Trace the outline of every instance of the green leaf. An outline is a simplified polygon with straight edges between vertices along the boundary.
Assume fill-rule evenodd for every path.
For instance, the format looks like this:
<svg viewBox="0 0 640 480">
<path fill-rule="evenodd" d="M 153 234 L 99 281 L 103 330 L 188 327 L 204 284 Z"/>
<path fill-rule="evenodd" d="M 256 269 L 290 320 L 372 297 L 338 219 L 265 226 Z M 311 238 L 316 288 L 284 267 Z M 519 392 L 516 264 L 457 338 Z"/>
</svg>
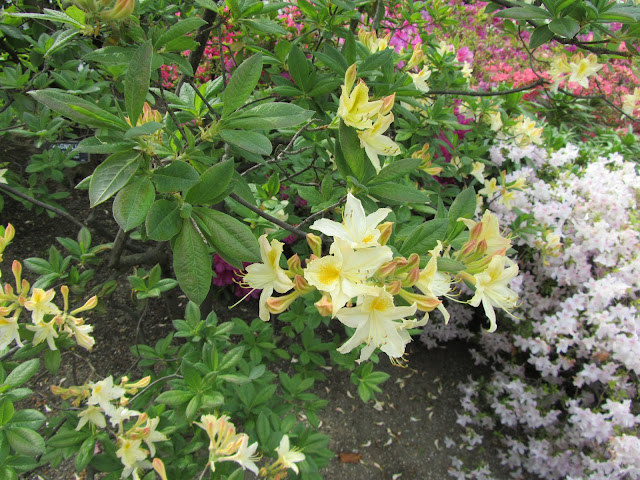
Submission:
<svg viewBox="0 0 640 480">
<path fill-rule="evenodd" d="M 465 270 L 467 267 L 462 263 L 452 259 L 444 257 L 438 257 L 437 262 L 437 267 L 438 271 L 448 272 L 452 273 L 456 273 L 460 271 Z"/>
<path fill-rule="evenodd" d="M 109 128 L 118 130 L 124 132 L 130 128 L 128 124 L 123 120 L 97 106 L 96 104 L 75 96 L 64 93 L 56 89 L 42 89 L 42 90 L 27 92 L 39 102 L 47 106 L 51 109 L 57 112 L 83 126 L 90 126 L 100 128 Z"/>
<path fill-rule="evenodd" d="M 182 224 L 182 219 L 180 215 L 180 206 L 177 202 L 161 199 L 155 202 L 151 207 L 147 215 L 145 223 L 147 234 L 152 240 L 161 241 L 168 241 L 180 232 Z"/>
<path fill-rule="evenodd" d="M 51 350 L 47 349 L 45 352 L 45 366 L 50 373 L 54 375 L 56 374 L 59 368 L 61 361 L 61 354 L 59 350 Z"/>
<path fill-rule="evenodd" d="M 234 19 L 236 19 L 240 17 L 242 13 L 238 0 L 225 0 L 225 2 Z"/>
<path fill-rule="evenodd" d="M 251 108 L 242 110 L 222 121 L 225 128 L 233 129 L 237 128 L 250 130 L 254 129 L 258 130 L 277 129 L 291 127 L 298 125 L 308 120 L 314 115 L 313 111 L 306 110 L 296 105 L 282 102 L 274 102 L 261 104 Z"/>
<path fill-rule="evenodd" d="M 510 8 L 500 11 L 495 14 L 496 17 L 505 18 L 521 19 L 525 20 L 534 19 L 544 19 L 551 18 L 551 14 L 547 11 L 539 7 L 531 6 L 526 7 L 518 7 Z"/>
<path fill-rule="evenodd" d="M 459 218 L 471 219 L 475 213 L 476 207 L 476 194 L 474 188 L 471 187 L 461 191 L 451 204 L 448 217 L 449 225 L 449 238 L 455 238 L 456 235 L 464 229 L 464 224 L 458 221 Z"/>
<path fill-rule="evenodd" d="M 417 190 L 414 186 L 395 183 L 384 183 L 380 184 L 376 184 L 369 187 L 369 194 L 379 199 L 392 205 L 400 205 L 406 203 L 414 203 L 423 204 L 429 202 L 429 197 L 425 192 Z"/>
<path fill-rule="evenodd" d="M 14 414 L 15 409 L 12 402 L 8 399 L 4 399 L 0 404 L 0 427 L 6 424 L 10 421 Z"/>
<path fill-rule="evenodd" d="M 254 235 L 246 224 L 222 212 L 216 210 L 203 208 L 195 208 L 194 212 L 199 225 L 205 237 L 210 244 L 224 259 L 235 260 L 234 263 L 243 262 L 261 262 L 261 258 L 259 245 Z"/>
<path fill-rule="evenodd" d="M 125 105 L 131 124 L 135 125 L 142 112 L 146 97 L 149 89 L 151 70 L 151 62 L 153 54 L 153 47 L 150 40 L 140 46 L 134 54 L 131 60 L 124 83 L 124 87 Z"/>
<path fill-rule="evenodd" d="M 191 400 L 195 394 L 191 391 L 171 390 L 162 393 L 156 397 L 155 402 L 168 405 L 170 407 L 174 408 L 184 404 Z"/>
<path fill-rule="evenodd" d="M 45 442 L 41 435 L 35 431 L 22 427 L 11 426 L 6 428 L 5 432 L 10 445 L 15 452 L 22 455 L 37 456 L 45 452 Z"/>
<path fill-rule="evenodd" d="M 113 203 L 113 212 L 114 218 L 121 228 L 126 232 L 140 225 L 145 219 L 155 199 L 155 189 L 153 184 L 149 178 L 145 176 L 137 176 L 132 179 L 123 189 L 119 191 Z"/>
<path fill-rule="evenodd" d="M 407 159 L 394 160 L 386 164 L 376 176 L 369 182 L 372 184 L 387 182 L 411 173 L 415 172 L 422 162 L 422 159 L 416 158 L 405 158 Z"/>
<path fill-rule="evenodd" d="M 249 152 L 261 155 L 269 155 L 272 151 L 272 145 L 268 138 L 260 133 L 242 130 L 221 130 L 219 133 L 220 137 L 226 142 Z"/>
<path fill-rule="evenodd" d="M 20 364 L 13 370 L 9 374 L 4 380 L 3 385 L 7 385 L 13 388 L 20 386 L 26 382 L 35 374 L 39 367 L 39 359 L 34 359 L 28 360 Z"/>
<path fill-rule="evenodd" d="M 197 170 L 188 163 L 180 160 L 174 160 L 171 164 L 165 167 L 154 170 L 152 179 L 156 186 L 157 191 L 163 193 L 168 193 L 188 190 L 200 180 L 200 176 Z"/>
<path fill-rule="evenodd" d="M 173 246 L 174 258 L 173 262 L 175 274 L 180 286 L 189 299 L 198 305 L 202 303 L 208 293 L 211 286 L 212 276 L 212 263 L 206 246 L 199 233 L 192 223 L 191 219 L 185 219 L 183 222 L 183 227 Z"/>
<path fill-rule="evenodd" d="M 244 104 L 251 94 L 258 83 L 262 70 L 263 63 L 261 53 L 257 53 L 244 61 L 234 72 L 224 92 L 224 103 L 222 117 L 224 118 Z"/>
<path fill-rule="evenodd" d="M 47 446 L 55 448 L 65 448 L 74 446 L 79 444 L 83 442 L 88 436 L 88 432 L 84 431 L 67 430 L 63 430 L 54 435 L 53 437 L 47 440 Z"/>
<path fill-rule="evenodd" d="M 137 137 L 146 135 L 150 135 L 163 128 L 163 124 L 156 122 L 148 122 L 139 126 L 131 128 L 125 133 L 124 138 L 129 139 Z"/>
<path fill-rule="evenodd" d="M 114 154 L 110 156 L 100 165 L 96 169 L 91 177 L 89 191 L 90 205 L 93 207 L 105 201 L 126 185 L 138 169 L 138 163 L 139 153 L 136 151 L 128 151 Z"/>
<path fill-rule="evenodd" d="M 339 132 L 340 146 L 345 160 L 350 169 L 355 175 L 358 180 L 362 179 L 365 169 L 365 150 L 360 146 L 360 141 L 355 128 L 348 126 L 340 119 Z"/>
<path fill-rule="evenodd" d="M 373 54 L 368 57 L 359 65 L 358 70 L 359 74 L 363 74 L 365 72 L 372 71 L 376 70 L 390 60 L 394 49 L 388 48 L 387 49 L 377 52 Z"/>
<path fill-rule="evenodd" d="M 246 19 L 241 22 L 252 30 L 258 33 L 268 34 L 283 35 L 283 36 L 287 34 L 286 30 L 282 26 L 276 22 L 272 20 L 266 19 Z"/>
<path fill-rule="evenodd" d="M 46 420 L 46 416 L 40 412 L 36 410 L 32 409 L 24 409 L 16 411 L 10 421 L 11 425 L 22 427 L 33 430 L 37 430 L 39 428 L 44 424 Z"/>
<path fill-rule="evenodd" d="M 554 33 L 562 37 L 567 38 L 573 38 L 577 34 L 580 29 L 580 24 L 574 19 L 570 17 L 562 17 L 564 18 L 555 19 L 551 21 L 548 25 L 549 30 Z"/>
<path fill-rule="evenodd" d="M 222 200 L 221 196 L 225 193 L 232 179 L 234 170 L 234 161 L 231 159 L 226 161 L 215 164 L 205 171 L 200 178 L 199 182 L 192 186 L 187 192 L 185 196 L 185 201 L 191 204 L 200 205 L 206 205 L 218 202 Z"/>
<path fill-rule="evenodd" d="M 197 29 L 206 23 L 204 20 L 198 17 L 190 17 L 185 19 L 182 19 L 177 23 L 172 26 L 164 33 L 158 39 L 155 45 L 155 49 L 160 49 L 169 42 L 178 38 Z"/>
<path fill-rule="evenodd" d="M 310 80 L 309 73 L 309 64 L 303 52 L 294 44 L 289 52 L 287 64 L 288 63 L 289 72 L 296 85 L 304 92 L 308 91 L 308 85 Z"/>
<path fill-rule="evenodd" d="M 423 255 L 436 246 L 438 240 L 444 240 L 448 229 L 449 223 L 447 219 L 433 219 L 422 224 L 417 227 L 407 236 L 400 249 L 401 255 L 407 257 L 412 253 L 417 253 Z"/>
<path fill-rule="evenodd" d="M 535 29 L 531 35 L 529 43 L 529 47 L 532 49 L 539 47 L 553 38 L 554 34 L 547 25 L 541 25 Z"/>
<path fill-rule="evenodd" d="M 80 472 L 85 469 L 90 462 L 93 457 L 95 449 L 95 439 L 93 436 L 89 436 L 83 443 L 78 451 L 76 455 L 75 462 L 76 471 Z"/>
<path fill-rule="evenodd" d="M 74 151 L 76 153 L 104 154 L 108 154 L 120 152 L 131 151 L 137 145 L 132 142 L 124 142 L 117 138 L 89 137 L 89 138 L 82 140 L 77 146 Z"/>
<path fill-rule="evenodd" d="M 14 469 L 8 466 L 4 465 L 3 465 L 1 466 L 0 467 L 0 477 L 4 480 L 18 480 L 18 476 Z"/>
</svg>

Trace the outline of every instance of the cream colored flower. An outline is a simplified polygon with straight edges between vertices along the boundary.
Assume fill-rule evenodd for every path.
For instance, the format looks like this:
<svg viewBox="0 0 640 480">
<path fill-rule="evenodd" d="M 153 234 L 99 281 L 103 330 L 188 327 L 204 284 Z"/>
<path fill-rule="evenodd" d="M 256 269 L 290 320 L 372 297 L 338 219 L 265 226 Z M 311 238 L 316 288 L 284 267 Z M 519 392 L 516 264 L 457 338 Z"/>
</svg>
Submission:
<svg viewBox="0 0 640 480">
<path fill-rule="evenodd" d="M 0 351 L 7 347 L 11 342 L 15 340 L 16 344 L 21 347 L 23 346 L 20 339 L 18 325 L 19 312 L 15 312 L 12 317 L 8 317 L 0 316 Z"/>
<path fill-rule="evenodd" d="M 479 194 L 487 197 L 488 198 L 495 194 L 495 193 L 499 191 L 500 187 L 498 186 L 496 178 L 492 178 L 488 180 L 485 179 L 484 183 L 484 187 L 478 191 Z"/>
<path fill-rule="evenodd" d="M 497 327 L 496 317 L 494 307 L 501 308 L 510 314 L 510 310 L 516 307 L 518 297 L 516 293 L 507 286 L 518 274 L 518 266 L 512 261 L 505 256 L 497 255 L 492 258 L 485 271 L 474 275 L 476 292 L 469 304 L 475 307 L 482 303 L 485 313 L 490 321 L 489 333 L 495 331 Z M 508 263 L 509 267 L 505 268 Z"/>
<path fill-rule="evenodd" d="M 623 112 L 630 116 L 633 116 L 635 110 L 640 108 L 640 87 L 636 87 L 633 94 L 629 94 L 623 95 L 623 99 L 622 108 Z"/>
<path fill-rule="evenodd" d="M 237 452 L 230 456 L 219 458 L 218 461 L 233 461 L 239 464 L 244 470 L 248 470 L 252 472 L 258 477 L 259 470 L 255 462 L 260 459 L 260 455 L 256 455 L 256 451 L 258 446 L 257 442 L 250 445 L 248 444 L 249 436 L 245 434 L 240 434 L 241 438 Z"/>
<path fill-rule="evenodd" d="M 296 464 L 305 460 L 305 455 L 296 448 L 295 447 L 291 448 L 288 435 L 284 435 L 281 440 L 279 446 L 276 450 L 278 457 L 276 464 L 280 464 L 285 469 L 291 468 L 298 475 L 299 470 Z"/>
<path fill-rule="evenodd" d="M 366 361 L 377 347 L 393 359 L 400 358 L 404 355 L 406 344 L 412 340 L 406 329 L 427 324 L 428 314 L 420 321 L 404 319 L 409 316 L 414 315 L 417 309 L 416 303 L 410 306 L 396 307 L 392 295 L 379 287 L 376 295 L 366 295 L 356 307 L 340 309 L 337 314 L 337 318 L 348 327 L 356 329 L 352 337 L 337 350 L 341 353 L 347 353 L 363 343 L 367 345 L 361 351 L 358 362 Z"/>
<path fill-rule="evenodd" d="M 598 71 L 602 69 L 604 65 L 597 63 L 597 58 L 595 54 L 590 54 L 585 58 L 580 51 L 579 53 L 572 58 L 572 61 L 569 65 L 571 72 L 568 81 L 570 82 L 574 82 L 587 89 L 589 85 L 589 77 L 595 75 Z"/>
<path fill-rule="evenodd" d="M 78 413 L 79 421 L 78 425 L 75 430 L 78 431 L 88 422 L 90 422 L 100 428 L 106 428 L 106 420 L 102 410 L 100 407 L 93 405 L 89 405 L 86 409 Z"/>
<path fill-rule="evenodd" d="M 50 350 L 57 350 L 55 342 L 55 338 L 58 338 L 58 333 L 56 330 L 56 325 L 54 320 L 50 320 L 49 322 L 40 321 L 40 322 L 34 325 L 26 325 L 26 328 L 31 331 L 35 332 L 34 337 L 32 341 L 33 345 L 37 345 L 41 343 L 46 340 Z"/>
<path fill-rule="evenodd" d="M 113 377 L 110 376 L 99 382 L 89 384 L 92 390 L 92 393 L 87 403 L 90 405 L 99 405 L 107 415 L 111 416 L 115 412 L 115 408 L 111 403 L 112 400 L 116 400 L 123 396 L 126 392 L 123 388 L 113 385 Z"/>
<path fill-rule="evenodd" d="M 351 90 L 356 77 L 356 64 L 353 64 L 346 72 L 338 109 L 337 114 L 343 121 L 346 125 L 351 126 L 357 129 L 367 129 L 373 127 L 373 120 L 380 110 L 383 104 L 382 100 L 369 102 L 369 90 L 365 83 L 361 80 L 356 87 Z"/>
<path fill-rule="evenodd" d="M 497 217 L 490 211 L 486 209 L 480 222 L 476 222 L 469 219 L 461 218 L 457 221 L 462 221 L 470 231 L 470 240 L 476 240 L 478 244 L 483 241 L 486 245 L 486 251 L 487 255 L 497 252 L 506 251 L 511 245 L 511 240 L 501 236 L 499 224 Z"/>
<path fill-rule="evenodd" d="M 392 140 L 383 134 L 387 131 L 394 118 L 393 113 L 386 115 L 379 115 L 373 127 L 362 131 L 358 131 L 360 142 L 372 164 L 379 174 L 381 167 L 378 155 L 391 156 L 395 156 L 401 153 L 400 147 Z"/>
<path fill-rule="evenodd" d="M 315 259 L 309 262 L 307 267 L 304 271 L 304 277 L 308 283 L 322 292 L 328 293 L 331 297 L 332 309 L 332 316 L 352 298 L 357 296 L 376 293 L 378 288 L 365 283 L 378 269 L 383 264 L 391 260 L 393 255 L 391 249 L 385 246 L 368 248 L 354 251 L 346 240 L 336 238 L 330 249 L 330 255 Z"/>
<path fill-rule="evenodd" d="M 55 296 L 55 291 L 52 289 L 45 292 L 43 289 L 37 288 L 33 288 L 31 297 L 25 302 L 24 307 L 28 310 L 32 312 L 32 321 L 34 324 L 38 324 L 43 320 L 44 316 L 49 314 L 54 315 L 61 313 L 59 309 L 52 301 Z"/>
<path fill-rule="evenodd" d="M 471 175 L 478 180 L 479 183 L 483 184 L 485 180 L 484 177 L 483 173 L 485 169 L 485 164 L 481 162 L 474 162 L 472 165 L 473 169 L 472 170 Z"/>
<path fill-rule="evenodd" d="M 538 144 L 542 143 L 542 137 L 543 127 L 537 127 L 535 121 L 521 115 L 515 120 L 519 122 L 512 128 L 512 132 L 515 137 L 515 140 L 520 147 L 525 147 L 531 144 Z"/>
<path fill-rule="evenodd" d="M 438 271 L 437 266 L 437 260 L 442 250 L 442 244 L 439 240 L 437 246 L 429 252 L 431 257 L 428 263 L 420 273 L 419 279 L 415 282 L 415 287 L 419 290 L 426 296 L 430 298 L 436 299 L 443 296 L 448 297 L 451 290 L 451 285 L 452 281 L 450 275 L 446 273 Z M 441 302 L 436 308 L 442 313 L 446 324 L 450 320 L 450 315 Z"/>
<path fill-rule="evenodd" d="M 412 79 L 415 87 L 420 91 L 424 93 L 429 92 L 429 86 L 426 82 L 431 77 L 432 72 L 426 65 L 420 72 L 416 73 L 409 73 L 409 75 Z"/>
<path fill-rule="evenodd" d="M 326 235 L 341 239 L 347 241 L 351 247 L 355 249 L 375 246 L 379 246 L 380 230 L 376 228 L 381 221 L 384 220 L 391 211 L 389 208 L 381 208 L 369 215 L 366 214 L 360 200 L 348 193 L 344 211 L 342 224 L 328 219 L 321 219 L 316 221 L 310 228 L 321 232 Z"/>
<path fill-rule="evenodd" d="M 264 321 L 269 321 L 270 315 L 266 307 L 267 299 L 273 294 L 274 290 L 280 293 L 285 293 L 293 288 L 293 283 L 280 266 L 279 263 L 283 248 L 283 243 L 273 239 L 269 245 L 266 234 L 259 237 L 260 250 L 263 263 L 257 263 L 247 266 L 243 280 L 250 288 L 262 290 L 259 302 L 259 317 Z"/>
</svg>

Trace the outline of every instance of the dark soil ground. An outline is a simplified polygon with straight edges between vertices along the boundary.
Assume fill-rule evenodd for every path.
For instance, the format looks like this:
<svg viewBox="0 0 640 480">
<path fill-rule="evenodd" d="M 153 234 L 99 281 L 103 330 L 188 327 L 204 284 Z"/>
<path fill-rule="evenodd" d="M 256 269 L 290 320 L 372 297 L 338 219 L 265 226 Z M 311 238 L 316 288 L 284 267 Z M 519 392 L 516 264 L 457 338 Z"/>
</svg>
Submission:
<svg viewBox="0 0 640 480">
<path fill-rule="evenodd" d="M 326 479 L 365 480 L 373 479 L 406 480 L 436 480 L 449 478 L 450 456 L 471 459 L 472 464 L 490 463 L 495 480 L 508 479 L 508 473 L 500 469 L 490 439 L 485 439 L 484 450 L 471 452 L 457 446 L 445 447 L 446 437 L 456 442 L 463 429 L 456 424 L 456 411 L 460 410 L 457 384 L 471 375 L 476 377 L 482 373 L 473 364 L 464 344 L 454 343 L 429 351 L 416 341 L 408 347 L 408 368 L 393 367 L 384 359 L 377 368 L 391 374 L 376 402 L 362 403 L 349 379 L 349 374 L 336 368 L 322 372 L 327 376 L 326 382 L 316 382 L 316 393 L 330 402 L 321 413 L 320 431 L 332 437 L 330 448 L 337 454 L 323 473 Z M 35 401 L 29 406 L 45 412 L 56 406 L 58 399 L 50 393 L 49 386 L 53 384 L 80 384 L 112 374 L 116 376 L 128 374 L 136 378 L 135 359 L 130 350 L 132 345 L 143 342 L 152 344 L 172 331 L 172 316 L 166 303 L 161 300 L 151 302 L 142 319 L 132 300 L 126 276 L 132 272 L 122 272 L 116 291 L 107 301 L 103 313 L 90 315 L 97 344 L 91 353 L 79 348 L 64 353 L 61 370 L 57 376 L 42 374 L 30 385 L 35 391 Z M 11 279 L 10 262 L 34 256 L 45 256 L 50 245 L 56 245 L 55 236 L 75 237 L 79 229 L 66 219 L 49 217 L 46 213 L 37 215 L 5 194 L 6 205 L 0 214 L 0 224 L 13 223 L 17 232 L 14 242 L 5 252 L 2 266 L 3 280 Z M 90 214 L 86 192 L 75 192 L 64 204 L 75 218 L 85 221 Z M 54 480 L 74 479 L 73 462 L 67 462 L 54 470 L 42 469 L 27 478 Z M 117 232 L 108 206 L 100 206 L 92 213 L 105 231 Z M 255 317 L 257 306 L 245 303 L 234 309 L 233 316 Z M 94 244 L 114 241 L 94 232 Z M 97 274 L 97 280 L 103 280 L 113 274 L 101 269 Z M 225 305 L 213 305 L 217 312 L 228 311 Z"/>
</svg>

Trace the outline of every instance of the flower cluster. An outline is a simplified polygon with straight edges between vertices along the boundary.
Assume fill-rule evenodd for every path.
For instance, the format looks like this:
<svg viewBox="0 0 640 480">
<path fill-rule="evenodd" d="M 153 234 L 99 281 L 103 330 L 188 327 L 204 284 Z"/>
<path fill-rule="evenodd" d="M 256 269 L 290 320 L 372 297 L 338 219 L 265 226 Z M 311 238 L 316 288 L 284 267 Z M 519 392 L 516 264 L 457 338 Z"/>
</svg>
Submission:
<svg viewBox="0 0 640 480">
<path fill-rule="evenodd" d="M 26 279 L 22 279 L 22 266 L 18 261 L 14 261 L 12 267 L 15 283 L 15 289 L 8 283 L 0 284 L 0 350 L 4 349 L 14 341 L 19 346 L 23 346 L 19 331 L 19 319 L 21 314 L 25 310 L 31 313 L 31 323 L 25 327 L 34 333 L 32 344 L 37 345 L 45 341 L 51 350 L 57 350 L 56 340 L 62 333 L 75 338 L 77 344 L 90 351 L 96 341 L 90 335 L 94 327 L 86 324 L 84 319 L 76 317 L 77 314 L 93 309 L 97 306 L 97 297 L 93 296 L 81 306 L 69 312 L 69 288 L 64 285 L 59 288 L 63 299 L 62 311 L 53 301 L 56 294 L 53 289 L 47 290 L 32 287 Z M 0 243 L 0 256 L 15 234 L 14 227 L 10 224 L 1 232 Z"/>
<path fill-rule="evenodd" d="M 145 469 L 156 468 L 147 457 L 154 457 L 156 453 L 155 443 L 168 440 L 166 436 L 157 430 L 160 418 L 151 418 L 146 414 L 127 408 L 129 400 L 125 395 L 135 395 L 140 389 L 149 385 L 150 377 L 146 377 L 132 384 L 126 376 L 122 378 L 119 385 L 114 385 L 113 378 L 109 376 L 103 380 L 93 383 L 65 388 L 55 386 L 51 387 L 52 392 L 64 399 L 73 399 L 72 405 L 78 407 L 84 403 L 87 407 L 78 414 L 79 420 L 76 430 L 80 430 L 88 423 L 92 428 L 107 429 L 107 418 L 116 435 L 118 449 L 115 453 L 120 459 L 124 467 L 122 474 L 123 478 L 130 476 L 136 480 L 140 478 L 140 471 Z M 134 424 L 128 421 L 136 417 Z"/>
<path fill-rule="evenodd" d="M 392 210 L 383 207 L 367 216 L 360 201 L 349 192 L 341 222 L 325 219 L 317 220 L 310 228 L 333 238 L 327 254 L 322 256 L 322 240 L 314 234 L 308 234 L 308 240 L 313 252 L 303 270 L 300 258 L 296 255 L 288 259 L 288 271 L 279 266 L 284 245 L 276 240 L 268 241 L 265 235 L 259 238 L 263 263 L 250 265 L 244 277 L 245 286 L 263 290 L 260 299 L 260 317 L 267 321 L 272 313 L 281 313 L 295 300 L 317 289 L 324 296 L 315 304 L 321 314 L 334 317 L 356 332 L 337 350 L 344 354 L 362 345 L 359 361 L 367 360 L 376 348 L 386 353 L 393 362 L 399 362 L 411 338 L 407 330 L 427 324 L 428 312 L 438 309 L 448 322 L 449 315 L 440 298 L 452 296 L 453 284 L 463 280 L 474 289 L 474 296 L 467 302 L 476 307 L 481 304 L 490 321 L 490 332 L 497 328 L 494 306 L 509 312 L 516 306 L 517 296 L 508 286 L 518 272 L 518 266 L 505 255 L 512 241 L 502 236 L 495 216 L 487 210 L 480 221 L 461 219 L 469 230 L 469 240 L 457 252 L 439 242 L 429 253 L 426 266 L 420 269 L 420 254 L 414 253 L 407 258 L 395 256 L 386 244 L 392 232 L 392 222 L 381 223 Z M 454 275 L 438 269 L 438 259 L 443 255 L 464 265 L 465 269 Z M 409 319 L 419 310 L 423 318 Z M 285 294 L 279 297 L 271 297 L 274 291 Z M 406 305 L 396 306 L 396 299 Z"/>
<path fill-rule="evenodd" d="M 384 98 L 380 100 L 370 101 L 368 87 L 361 79 L 355 87 L 353 87 L 356 79 L 356 64 L 352 64 L 346 72 L 339 102 L 338 116 L 346 125 L 356 128 L 361 144 L 378 173 L 381 169 L 379 155 L 394 156 L 399 155 L 401 151 L 399 146 L 392 140 L 384 135 L 395 118 L 391 112 L 394 104 L 395 94 Z"/>
<path fill-rule="evenodd" d="M 585 88 L 589 88 L 589 78 L 593 76 L 605 66 L 597 63 L 597 58 L 595 54 L 590 54 L 585 57 L 580 51 L 578 53 L 572 57 L 571 61 L 568 60 L 565 54 L 555 57 L 552 62 L 552 66 L 549 72 L 553 79 L 552 91 L 557 91 L 558 87 L 562 81 L 566 81 L 570 83 L 575 83 Z"/>
</svg>

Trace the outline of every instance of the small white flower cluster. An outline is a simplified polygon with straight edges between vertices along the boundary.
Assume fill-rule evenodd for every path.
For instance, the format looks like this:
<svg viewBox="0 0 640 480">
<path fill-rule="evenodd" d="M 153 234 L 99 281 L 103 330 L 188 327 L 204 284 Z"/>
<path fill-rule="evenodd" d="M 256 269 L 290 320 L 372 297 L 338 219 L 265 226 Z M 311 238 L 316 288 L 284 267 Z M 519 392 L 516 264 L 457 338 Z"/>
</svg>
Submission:
<svg viewBox="0 0 640 480">
<path fill-rule="evenodd" d="M 513 330 L 503 329 L 501 345 L 497 345 L 498 335 L 480 335 L 476 357 L 479 363 L 490 364 L 493 372 L 487 384 L 467 383 L 463 405 L 465 427 L 488 428 L 507 427 L 501 461 L 516 475 L 534 475 L 547 479 L 605 480 L 640 477 L 640 417 L 633 406 L 638 397 L 640 366 L 640 312 L 637 300 L 640 293 L 640 233 L 636 217 L 640 178 L 633 162 L 627 162 L 617 153 L 595 159 L 577 170 L 572 162 L 580 153 L 576 147 L 569 145 L 555 152 L 535 155 L 545 159 L 546 168 L 556 169 L 553 184 L 544 183 L 531 168 L 522 168 L 512 175 L 525 176 L 529 187 L 512 198 L 512 207 L 531 215 L 552 234 L 547 243 L 561 245 L 555 257 L 549 256 L 523 266 L 522 281 L 511 284 L 522 301 L 520 320 L 514 321 Z M 516 217 L 514 210 L 497 205 L 496 212 L 501 222 L 508 223 Z M 542 248 L 538 238 L 522 236 L 519 241 L 534 250 Z M 429 342 L 446 332 L 423 333 Z M 527 368 L 520 362 L 512 362 L 526 357 Z"/>
</svg>

